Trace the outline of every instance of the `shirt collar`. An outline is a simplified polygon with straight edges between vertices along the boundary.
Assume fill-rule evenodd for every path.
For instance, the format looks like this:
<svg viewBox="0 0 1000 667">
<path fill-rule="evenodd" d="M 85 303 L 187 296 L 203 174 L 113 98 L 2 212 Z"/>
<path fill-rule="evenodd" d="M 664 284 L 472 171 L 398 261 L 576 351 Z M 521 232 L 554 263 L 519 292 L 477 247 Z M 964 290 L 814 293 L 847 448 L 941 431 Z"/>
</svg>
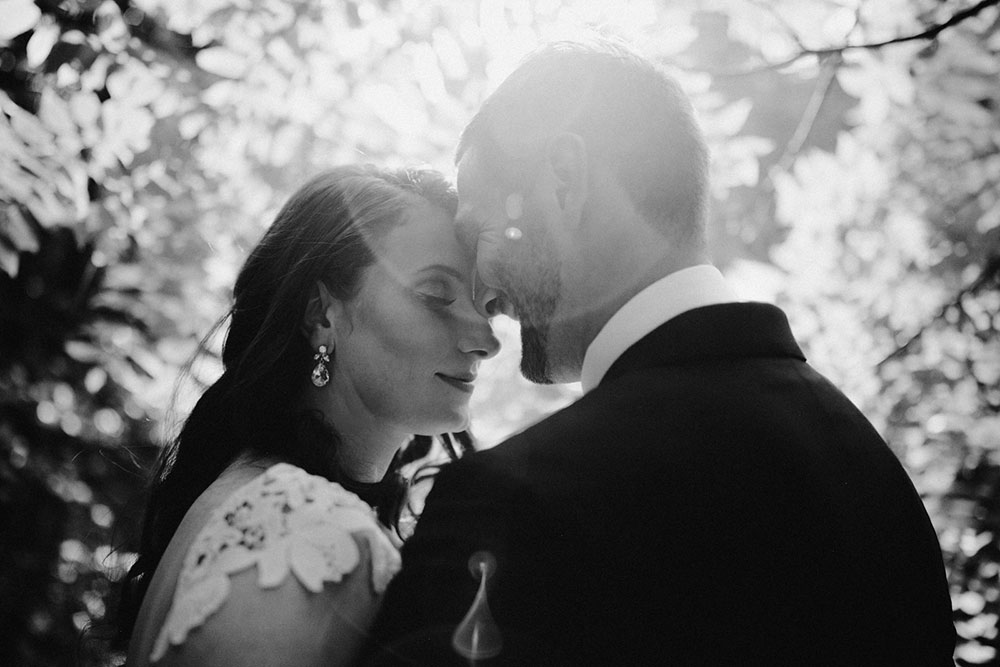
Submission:
<svg viewBox="0 0 1000 667">
<path fill-rule="evenodd" d="M 584 394 L 597 386 L 616 359 L 630 347 L 665 322 L 687 311 L 704 306 L 738 301 L 738 297 L 715 266 L 706 264 L 689 267 L 668 275 L 645 288 L 623 305 L 606 323 L 589 346 L 585 354 L 581 374 L 581 384 Z"/>
</svg>

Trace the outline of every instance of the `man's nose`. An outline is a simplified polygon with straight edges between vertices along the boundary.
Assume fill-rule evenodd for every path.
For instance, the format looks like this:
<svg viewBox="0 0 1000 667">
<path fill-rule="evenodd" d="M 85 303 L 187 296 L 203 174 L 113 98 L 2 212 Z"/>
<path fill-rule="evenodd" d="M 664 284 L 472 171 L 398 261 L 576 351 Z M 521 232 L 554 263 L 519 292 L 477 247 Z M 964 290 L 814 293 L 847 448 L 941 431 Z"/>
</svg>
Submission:
<svg viewBox="0 0 1000 667">
<path fill-rule="evenodd" d="M 502 313 L 502 302 L 503 296 L 501 292 L 485 283 L 482 279 L 478 271 L 475 272 L 473 293 L 475 306 L 478 313 L 487 318 L 493 317 Z"/>
</svg>

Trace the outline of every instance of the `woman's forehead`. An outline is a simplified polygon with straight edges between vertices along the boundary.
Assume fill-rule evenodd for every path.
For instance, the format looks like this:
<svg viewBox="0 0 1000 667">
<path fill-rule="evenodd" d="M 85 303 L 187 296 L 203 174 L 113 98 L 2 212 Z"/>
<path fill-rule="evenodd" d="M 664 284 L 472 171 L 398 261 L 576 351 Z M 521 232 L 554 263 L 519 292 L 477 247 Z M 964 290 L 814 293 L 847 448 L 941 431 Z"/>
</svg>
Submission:
<svg viewBox="0 0 1000 667">
<path fill-rule="evenodd" d="M 407 208 L 400 221 L 386 232 L 374 248 L 377 263 L 388 271 L 410 275 L 421 271 L 432 264 L 450 267 L 455 271 L 465 273 L 469 271 L 469 258 L 457 239 L 454 221 L 448 213 L 436 206 L 422 200 L 419 204 Z"/>
</svg>

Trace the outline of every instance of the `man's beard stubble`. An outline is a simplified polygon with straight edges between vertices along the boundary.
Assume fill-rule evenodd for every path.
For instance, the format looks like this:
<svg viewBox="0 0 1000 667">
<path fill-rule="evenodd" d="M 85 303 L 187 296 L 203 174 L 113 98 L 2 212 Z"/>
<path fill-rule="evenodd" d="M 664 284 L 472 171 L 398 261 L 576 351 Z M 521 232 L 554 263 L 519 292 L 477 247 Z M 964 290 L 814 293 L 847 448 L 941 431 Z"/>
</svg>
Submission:
<svg viewBox="0 0 1000 667">
<path fill-rule="evenodd" d="M 550 332 L 553 318 L 561 291 L 560 264 L 551 244 L 551 240 L 546 233 L 542 238 L 530 241 L 526 238 L 520 243 L 531 243 L 530 247 L 518 249 L 525 251 L 521 257 L 509 257 L 501 276 L 503 287 L 520 322 L 522 350 L 520 369 L 523 376 L 535 384 L 553 384 L 553 379 L 550 352 Z"/>
<path fill-rule="evenodd" d="M 549 384 L 553 383 L 547 355 L 545 351 L 548 339 L 548 325 L 526 325 L 522 323 L 521 332 L 522 355 L 520 365 L 520 370 L 523 376 L 530 381 L 537 384 Z"/>
</svg>

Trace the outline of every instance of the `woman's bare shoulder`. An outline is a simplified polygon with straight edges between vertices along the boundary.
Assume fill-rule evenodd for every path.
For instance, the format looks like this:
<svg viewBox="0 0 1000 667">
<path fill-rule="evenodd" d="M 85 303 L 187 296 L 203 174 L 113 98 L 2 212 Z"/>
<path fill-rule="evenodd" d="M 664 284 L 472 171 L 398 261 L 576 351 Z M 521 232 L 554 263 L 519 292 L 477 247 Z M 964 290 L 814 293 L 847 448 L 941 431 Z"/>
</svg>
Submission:
<svg viewBox="0 0 1000 667">
<path fill-rule="evenodd" d="M 288 464 L 278 463 L 234 491 L 216 507 L 187 550 L 175 585 L 171 606 L 153 644 L 150 660 L 159 664 L 232 664 L 244 661 L 260 664 L 308 664 L 314 660 L 329 664 L 352 655 L 376 611 L 380 595 L 399 567 L 399 554 L 378 523 L 371 507 L 338 485 Z"/>
</svg>

